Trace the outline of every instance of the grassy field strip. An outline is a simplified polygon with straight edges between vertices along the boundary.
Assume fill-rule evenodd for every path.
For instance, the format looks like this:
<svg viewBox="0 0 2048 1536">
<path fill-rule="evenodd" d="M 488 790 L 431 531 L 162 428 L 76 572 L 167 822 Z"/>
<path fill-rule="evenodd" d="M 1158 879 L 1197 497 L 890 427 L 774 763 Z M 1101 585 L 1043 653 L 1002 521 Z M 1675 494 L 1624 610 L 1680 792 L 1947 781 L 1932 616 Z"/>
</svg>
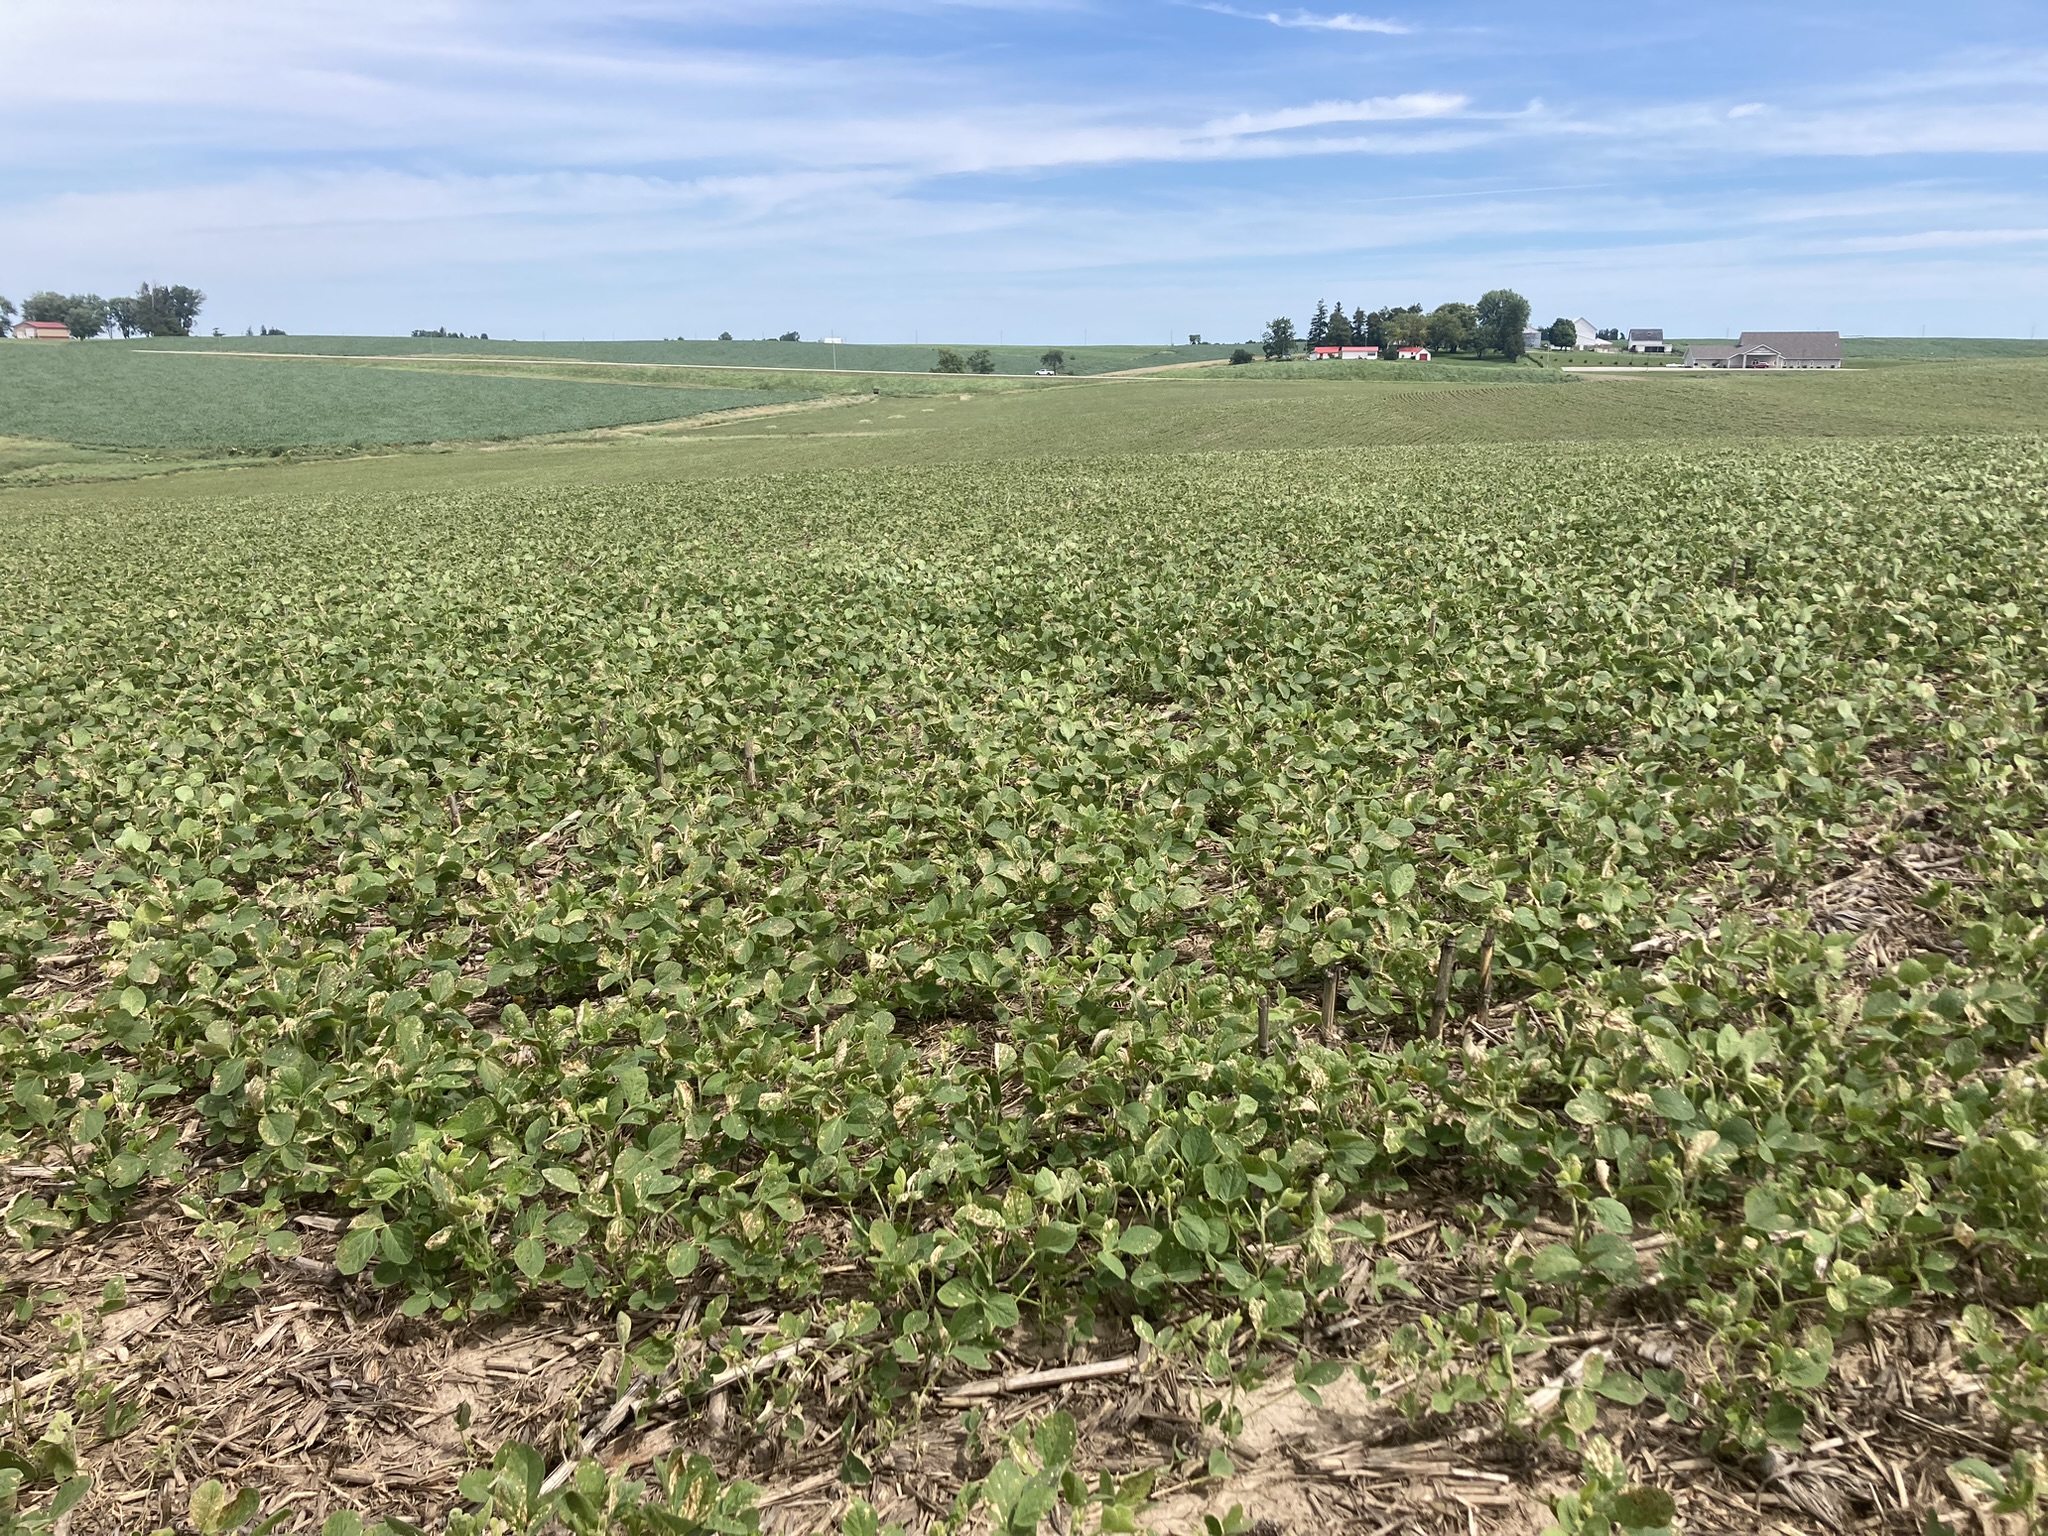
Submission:
<svg viewBox="0 0 2048 1536">
<path fill-rule="evenodd" d="M 1566 365 L 1555 370 L 1562 373 L 1581 376 L 1630 377 L 1759 377 L 1769 374 L 1804 377 L 1818 377 L 1866 371 L 1852 365 L 1836 369 L 1734 369 L 1722 370 L 1684 367 L 1677 365 L 1641 366 L 1597 365 Z"/>
<path fill-rule="evenodd" d="M 532 437 L 810 397 L 818 392 L 798 381 L 733 387 L 739 376 L 651 388 L 644 373 L 627 378 L 534 377 L 470 366 L 457 373 L 428 364 L 373 363 L 355 368 L 334 368 L 326 358 L 263 358 L 257 368 L 165 368 L 163 350 L 82 344 L 39 351 L 25 346 L 0 347 L 0 431 L 12 436 L 204 458 L 232 451 L 251 453 Z"/>
<path fill-rule="evenodd" d="M 564 342 L 384 337 L 222 337 L 151 341 L 148 345 L 195 351 L 268 351 L 298 356 L 404 352 L 446 356 L 538 355 L 553 358 L 736 365 L 852 371 L 870 369 L 912 373 L 930 368 L 943 348 L 963 354 L 986 347 L 1006 375 L 1028 374 L 1039 366 L 1044 347 L 981 343 L 883 344 L 846 343 L 836 348 L 817 342 L 710 341 Z M 1228 358 L 1231 346 L 1086 345 L 1062 347 L 1071 372 L 1081 375 L 1154 364 Z"/>
<path fill-rule="evenodd" d="M 295 362 L 316 361 L 351 364 L 382 362 L 425 363 L 446 371 L 461 371 L 453 366 L 512 364 L 570 368 L 576 367 L 717 372 L 815 374 L 840 377 L 895 377 L 936 378 L 968 384 L 988 378 L 1033 379 L 1035 374 L 989 374 L 935 375 L 932 370 L 842 369 L 787 366 L 631 361 L 516 355 L 355 354 L 330 356 L 315 354 L 244 351 L 201 352 L 158 348 L 133 348 L 137 354 L 167 356 L 237 358 Z M 1085 375 L 1067 375 L 1042 381 L 1050 383 L 1136 378 L 1164 370 L 1144 369 Z"/>
</svg>

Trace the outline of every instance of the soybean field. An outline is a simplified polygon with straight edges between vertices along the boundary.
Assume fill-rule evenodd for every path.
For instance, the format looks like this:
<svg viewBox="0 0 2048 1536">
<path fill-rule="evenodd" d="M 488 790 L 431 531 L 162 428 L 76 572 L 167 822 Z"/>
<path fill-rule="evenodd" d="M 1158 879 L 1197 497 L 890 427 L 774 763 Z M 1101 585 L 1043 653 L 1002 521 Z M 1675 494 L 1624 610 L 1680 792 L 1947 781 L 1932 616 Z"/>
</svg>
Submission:
<svg viewBox="0 0 2048 1536">
<path fill-rule="evenodd" d="M 646 1531 L 1718 1530 L 1767 1510 L 1783 1530 L 1924 1531 L 2036 1508 L 2048 1401 L 2048 1110 L 2040 1010 L 2048 971 L 2048 441 L 2021 435 L 1801 443 L 1454 446 L 1023 460 L 731 479 L 0 505 L 0 1124 L 12 1402 L 0 1495 L 7 1530 Z"/>
</svg>

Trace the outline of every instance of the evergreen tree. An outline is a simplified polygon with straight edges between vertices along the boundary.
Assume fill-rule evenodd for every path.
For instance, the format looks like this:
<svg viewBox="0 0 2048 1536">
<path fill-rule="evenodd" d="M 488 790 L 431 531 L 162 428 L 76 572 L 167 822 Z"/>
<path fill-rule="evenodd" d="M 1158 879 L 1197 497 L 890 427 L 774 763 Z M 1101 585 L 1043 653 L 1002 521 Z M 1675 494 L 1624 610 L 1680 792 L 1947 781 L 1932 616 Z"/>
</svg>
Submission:
<svg viewBox="0 0 2048 1536">
<path fill-rule="evenodd" d="M 1318 300 L 1305 337 L 1305 344 L 1310 350 L 1328 343 L 1329 336 L 1329 309 L 1324 301 Z"/>
<path fill-rule="evenodd" d="M 1371 344 L 1367 341 L 1368 317 L 1362 306 L 1355 309 L 1352 316 L 1352 329 L 1355 342 L 1363 344 Z"/>
<path fill-rule="evenodd" d="M 1340 304 L 1333 306 L 1328 325 L 1328 340 L 1330 345 L 1341 346 L 1353 345 L 1355 334 L 1350 320 Z"/>
</svg>

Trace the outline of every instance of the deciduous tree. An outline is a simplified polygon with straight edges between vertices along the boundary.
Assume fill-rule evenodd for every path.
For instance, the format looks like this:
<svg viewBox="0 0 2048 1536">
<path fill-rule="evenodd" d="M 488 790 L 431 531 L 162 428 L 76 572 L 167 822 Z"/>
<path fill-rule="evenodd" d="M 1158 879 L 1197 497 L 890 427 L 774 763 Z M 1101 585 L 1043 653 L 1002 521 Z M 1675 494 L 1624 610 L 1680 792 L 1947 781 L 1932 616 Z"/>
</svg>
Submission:
<svg viewBox="0 0 2048 1536">
<path fill-rule="evenodd" d="M 1271 320 L 1262 337 L 1262 349 L 1267 359 L 1282 360 L 1290 356 L 1296 344 L 1296 335 L 1294 324 L 1290 318 L 1282 316 Z"/>
<path fill-rule="evenodd" d="M 1439 305 L 1428 317 L 1426 329 L 1427 343 L 1433 353 L 1444 354 L 1471 351 L 1475 348 L 1478 323 L 1475 307 L 1459 301 Z"/>
<path fill-rule="evenodd" d="M 1057 374 L 1066 372 L 1067 362 L 1063 349 L 1051 349 L 1042 354 L 1039 360 L 1040 367 Z"/>
<path fill-rule="evenodd" d="M 109 328 L 109 314 L 107 302 L 95 294 L 73 295 L 63 320 L 72 337 L 78 339 L 88 339 L 98 336 Z"/>
<path fill-rule="evenodd" d="M 1483 295 L 1475 307 L 1479 349 L 1495 351 L 1511 361 L 1520 358 L 1525 353 L 1525 334 L 1530 316 L 1530 307 L 1527 299 L 1513 290 L 1497 289 Z"/>
<path fill-rule="evenodd" d="M 139 333 L 148 336 L 189 336 L 206 296 L 199 290 L 183 285 L 154 285 L 144 282 L 135 296 L 131 321 Z"/>
<path fill-rule="evenodd" d="M 1412 342 L 1404 339 L 1413 327 L 1398 317 L 1413 316 L 1419 322 L 1422 316 L 1421 306 L 1417 304 L 1405 307 L 1390 306 L 1374 311 L 1366 317 L 1364 329 L 1365 344 L 1378 347 L 1384 352 L 1402 344 L 1419 345 L 1426 339 L 1426 325 Z"/>
<path fill-rule="evenodd" d="M 959 352 L 951 349 L 939 349 L 935 363 L 930 371 L 941 374 L 961 374 L 966 372 L 966 361 Z"/>
<path fill-rule="evenodd" d="M 992 354 L 988 349 L 982 348 L 969 353 L 965 359 L 967 370 L 973 373 L 986 375 L 995 373 L 996 369 Z"/>
<path fill-rule="evenodd" d="M 1428 321 L 1418 304 L 1409 308 L 1391 312 L 1385 317 L 1384 326 L 1388 346 L 1393 348 L 1425 346 L 1428 341 Z"/>
</svg>

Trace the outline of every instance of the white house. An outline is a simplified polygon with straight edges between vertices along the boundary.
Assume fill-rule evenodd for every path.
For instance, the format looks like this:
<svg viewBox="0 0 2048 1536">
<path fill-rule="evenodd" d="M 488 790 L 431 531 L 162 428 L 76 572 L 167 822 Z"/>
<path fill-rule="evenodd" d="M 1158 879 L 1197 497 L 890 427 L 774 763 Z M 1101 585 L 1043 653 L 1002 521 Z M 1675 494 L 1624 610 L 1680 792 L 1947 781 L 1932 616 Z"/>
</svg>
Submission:
<svg viewBox="0 0 2048 1536">
<path fill-rule="evenodd" d="M 1632 353 L 1663 354 L 1672 351 L 1661 328 L 1631 328 L 1629 332 L 1628 350 Z"/>
<path fill-rule="evenodd" d="M 1598 328 L 1588 319 L 1581 317 L 1573 321 L 1576 333 L 1576 349 L 1583 351 L 1613 351 L 1613 344 L 1599 337 L 1597 333 Z"/>
</svg>

